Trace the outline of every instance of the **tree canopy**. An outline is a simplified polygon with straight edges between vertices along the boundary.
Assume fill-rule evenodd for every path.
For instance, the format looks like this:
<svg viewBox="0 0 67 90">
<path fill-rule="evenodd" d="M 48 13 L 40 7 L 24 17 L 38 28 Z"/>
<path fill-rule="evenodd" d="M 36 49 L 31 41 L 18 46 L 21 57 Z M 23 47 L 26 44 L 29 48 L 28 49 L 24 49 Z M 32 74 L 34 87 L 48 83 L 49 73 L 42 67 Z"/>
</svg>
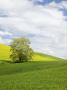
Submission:
<svg viewBox="0 0 67 90">
<path fill-rule="evenodd" d="M 10 44 L 11 48 L 11 55 L 10 56 L 14 62 L 24 62 L 32 59 L 33 50 L 32 49 L 30 46 L 30 44 L 31 44 L 29 39 L 25 38 L 14 38 L 12 41 L 11 46 Z"/>
</svg>

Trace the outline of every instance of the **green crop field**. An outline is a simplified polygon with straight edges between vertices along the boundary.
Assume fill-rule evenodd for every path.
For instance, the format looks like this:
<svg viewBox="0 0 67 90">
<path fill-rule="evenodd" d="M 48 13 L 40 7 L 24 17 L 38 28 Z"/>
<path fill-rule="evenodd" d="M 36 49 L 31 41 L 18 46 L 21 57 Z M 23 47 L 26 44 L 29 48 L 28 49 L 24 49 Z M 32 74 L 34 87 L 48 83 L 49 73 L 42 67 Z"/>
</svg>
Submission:
<svg viewBox="0 0 67 90">
<path fill-rule="evenodd" d="M 0 44 L 0 90 L 67 90 L 67 61 L 56 57 L 51 57 L 53 56 L 46 55 L 39 53 L 34 53 L 33 57 L 32 55 L 33 59 L 33 60 L 28 62 L 22 63 L 15 63 L 7 62 L 8 59 L 10 62 L 10 57 L 9 59 L 10 53 L 10 48 L 11 47 Z"/>
</svg>

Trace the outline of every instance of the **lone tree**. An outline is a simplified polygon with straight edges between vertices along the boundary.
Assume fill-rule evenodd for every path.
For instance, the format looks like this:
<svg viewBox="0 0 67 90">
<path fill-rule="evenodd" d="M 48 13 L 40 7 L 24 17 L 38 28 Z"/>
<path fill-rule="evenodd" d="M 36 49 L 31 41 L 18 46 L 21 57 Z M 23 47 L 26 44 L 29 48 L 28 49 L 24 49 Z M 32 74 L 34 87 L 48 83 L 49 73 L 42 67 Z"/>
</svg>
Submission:
<svg viewBox="0 0 67 90">
<path fill-rule="evenodd" d="M 10 57 L 11 57 L 13 61 L 18 63 L 21 62 L 25 62 L 32 59 L 33 50 L 32 49 L 30 46 L 30 42 L 29 39 L 25 38 L 14 38 L 10 46 L 11 46 L 11 53 Z"/>
</svg>

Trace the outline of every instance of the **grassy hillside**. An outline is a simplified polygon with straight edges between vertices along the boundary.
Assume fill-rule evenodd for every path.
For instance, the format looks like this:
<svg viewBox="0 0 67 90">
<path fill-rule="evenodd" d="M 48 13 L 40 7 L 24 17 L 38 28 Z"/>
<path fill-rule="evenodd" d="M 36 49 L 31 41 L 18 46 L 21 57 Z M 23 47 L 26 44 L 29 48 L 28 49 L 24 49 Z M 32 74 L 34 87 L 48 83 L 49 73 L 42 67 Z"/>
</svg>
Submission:
<svg viewBox="0 0 67 90">
<path fill-rule="evenodd" d="M 67 90 L 67 61 L 61 59 L 56 57 L 51 57 L 53 56 L 46 55 L 39 53 L 34 53 L 33 58 L 33 60 L 34 62 L 29 61 L 31 62 L 21 63 L 16 64 L 14 63 L 2 62 L 0 61 L 0 90 Z M 9 60 L 10 51 L 10 47 L 8 46 L 6 46 L 2 44 L 0 44 L 0 60 L 5 60 Z M 47 62 L 44 62 L 45 61 Z"/>
<path fill-rule="evenodd" d="M 15 64 L 4 63 L 0 64 L 0 90 L 67 90 L 67 61 L 56 61 L 58 62 L 54 61 L 55 62 L 51 61 L 49 62 L 29 62 L 25 63 Z"/>
<path fill-rule="evenodd" d="M 8 60 L 10 55 L 10 47 L 3 44 L 0 44 L 0 60 Z"/>
<path fill-rule="evenodd" d="M 34 53 L 33 57 L 32 55 L 33 61 L 56 61 L 61 59 L 54 57 L 47 55 L 46 55 L 39 53 Z M 2 44 L 0 44 L 0 60 L 10 60 L 9 56 L 10 58 L 10 47 Z"/>
<path fill-rule="evenodd" d="M 33 57 L 33 61 L 54 61 L 63 60 L 63 59 L 56 57 L 44 54 L 40 53 L 34 53 Z"/>
</svg>

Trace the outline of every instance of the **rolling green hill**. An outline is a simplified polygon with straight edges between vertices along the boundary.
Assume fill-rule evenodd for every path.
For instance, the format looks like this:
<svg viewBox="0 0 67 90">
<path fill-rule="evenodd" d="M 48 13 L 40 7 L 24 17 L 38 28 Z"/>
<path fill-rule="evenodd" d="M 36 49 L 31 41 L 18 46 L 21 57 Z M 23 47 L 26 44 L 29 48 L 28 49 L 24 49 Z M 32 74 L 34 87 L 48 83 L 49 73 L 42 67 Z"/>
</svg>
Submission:
<svg viewBox="0 0 67 90">
<path fill-rule="evenodd" d="M 61 60 L 59 58 L 47 55 L 39 53 L 34 53 L 33 57 L 32 55 L 33 61 L 54 61 Z M 0 60 L 10 60 L 9 56 L 10 58 L 10 47 L 3 44 L 0 44 Z"/>
<path fill-rule="evenodd" d="M 47 55 L 46 55 L 39 53 L 34 53 L 33 57 L 33 61 L 35 62 L 29 61 L 31 62 L 21 63 L 12 63 L 4 62 L 4 61 L 2 62 L 0 61 L 0 90 L 67 90 L 67 61 L 65 60 L 63 60 L 59 58 Z M 10 60 L 9 56 L 10 54 L 10 47 L 2 44 L 0 44 L 0 60 L 6 60 Z M 44 62 L 45 61 L 47 62 Z"/>
<path fill-rule="evenodd" d="M 4 63 L 0 64 L 0 90 L 67 90 L 67 61 L 65 61 L 59 60 L 61 61 L 56 61 L 42 62 L 36 61 L 38 62 L 33 61 L 35 62 L 18 63 L 19 64 L 9 63 Z"/>
</svg>

